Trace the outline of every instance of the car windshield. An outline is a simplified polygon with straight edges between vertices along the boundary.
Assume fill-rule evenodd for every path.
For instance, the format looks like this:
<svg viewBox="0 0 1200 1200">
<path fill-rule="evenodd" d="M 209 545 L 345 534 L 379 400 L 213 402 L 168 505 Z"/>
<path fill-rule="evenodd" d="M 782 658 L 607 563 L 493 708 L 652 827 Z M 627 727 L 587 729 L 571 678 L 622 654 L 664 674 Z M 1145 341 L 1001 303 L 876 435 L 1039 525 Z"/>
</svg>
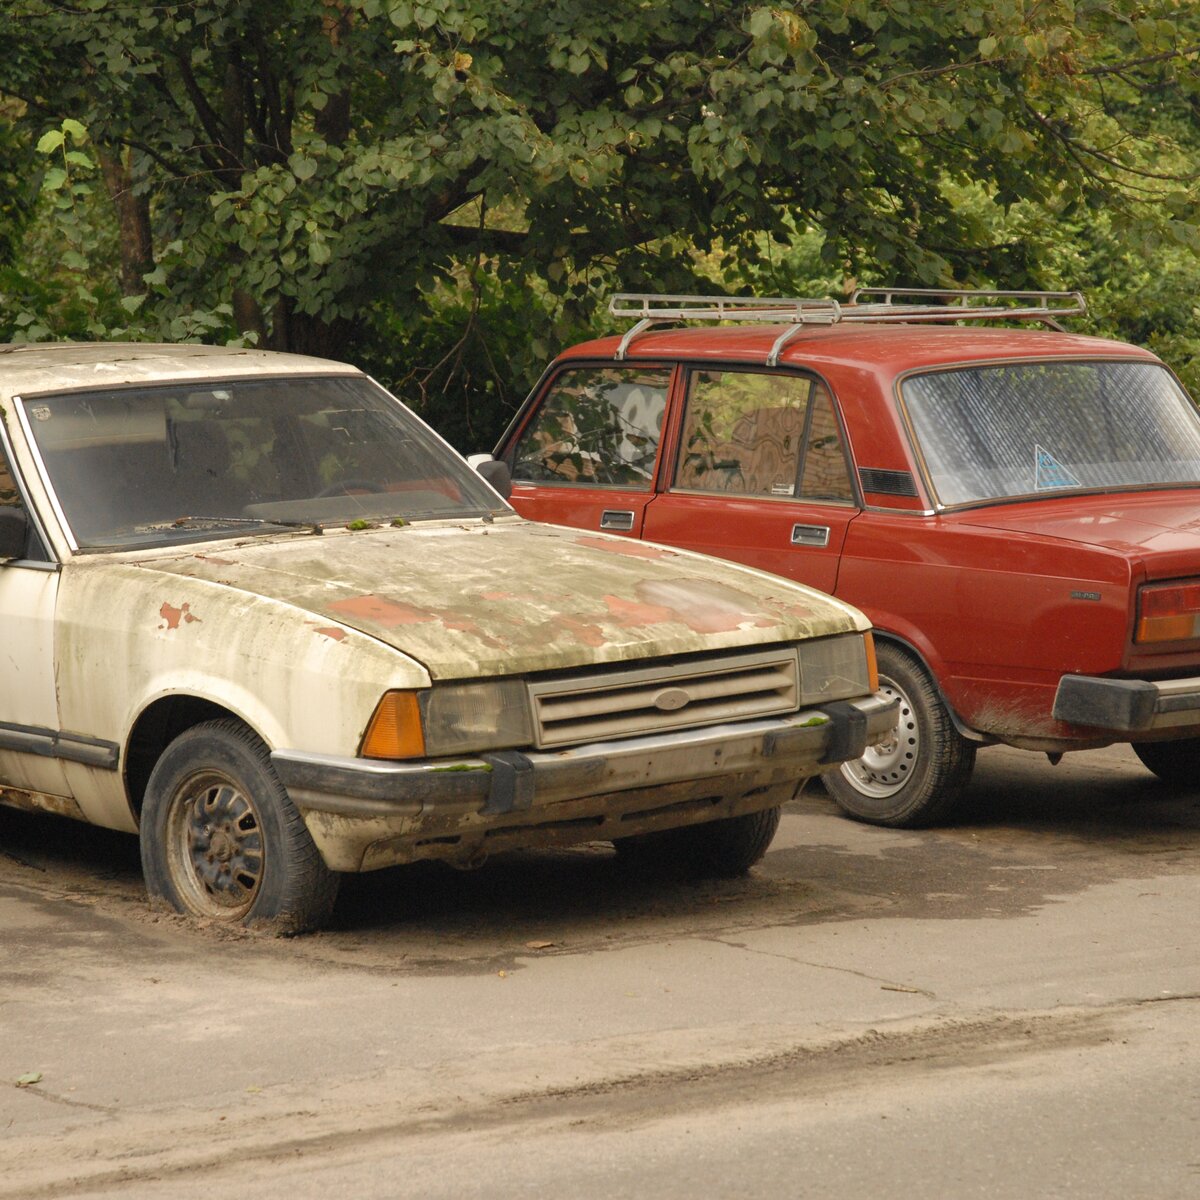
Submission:
<svg viewBox="0 0 1200 1200">
<path fill-rule="evenodd" d="M 908 377 L 902 384 L 902 396 L 938 499 L 944 506 L 1019 496 L 1055 494 L 1068 491 L 1200 484 L 1200 419 L 1192 402 L 1167 370 L 1156 363 L 1119 361 L 1012 362 Z"/>
<path fill-rule="evenodd" d="M 151 545 L 300 526 L 401 522 L 479 516 L 508 508 L 427 426 L 370 380 L 362 376 L 285 377 L 100 390 L 29 398 L 25 405 L 29 426 L 62 511 L 79 547 Z"/>
</svg>

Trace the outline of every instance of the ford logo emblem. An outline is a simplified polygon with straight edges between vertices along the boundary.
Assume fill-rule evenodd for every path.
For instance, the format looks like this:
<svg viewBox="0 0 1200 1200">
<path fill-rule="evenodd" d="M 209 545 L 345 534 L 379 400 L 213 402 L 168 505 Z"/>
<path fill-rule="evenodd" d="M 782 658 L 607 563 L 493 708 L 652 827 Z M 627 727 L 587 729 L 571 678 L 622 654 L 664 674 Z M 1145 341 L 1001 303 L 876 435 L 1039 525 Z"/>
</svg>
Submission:
<svg viewBox="0 0 1200 1200">
<path fill-rule="evenodd" d="M 654 708 L 664 712 L 672 712 L 683 708 L 692 701 L 690 694 L 683 688 L 674 687 L 665 689 L 656 694 L 653 700 Z"/>
</svg>

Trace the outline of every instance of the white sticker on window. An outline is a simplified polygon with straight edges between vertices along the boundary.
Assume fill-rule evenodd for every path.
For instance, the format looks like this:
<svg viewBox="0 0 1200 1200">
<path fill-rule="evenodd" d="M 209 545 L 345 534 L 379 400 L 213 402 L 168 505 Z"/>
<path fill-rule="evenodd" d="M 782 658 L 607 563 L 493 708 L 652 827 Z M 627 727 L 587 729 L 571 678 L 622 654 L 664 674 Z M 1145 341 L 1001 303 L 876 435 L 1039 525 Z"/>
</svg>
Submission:
<svg viewBox="0 0 1200 1200">
<path fill-rule="evenodd" d="M 1046 450 L 1035 443 L 1035 490 L 1040 490 L 1080 486 L 1079 481 Z"/>
</svg>

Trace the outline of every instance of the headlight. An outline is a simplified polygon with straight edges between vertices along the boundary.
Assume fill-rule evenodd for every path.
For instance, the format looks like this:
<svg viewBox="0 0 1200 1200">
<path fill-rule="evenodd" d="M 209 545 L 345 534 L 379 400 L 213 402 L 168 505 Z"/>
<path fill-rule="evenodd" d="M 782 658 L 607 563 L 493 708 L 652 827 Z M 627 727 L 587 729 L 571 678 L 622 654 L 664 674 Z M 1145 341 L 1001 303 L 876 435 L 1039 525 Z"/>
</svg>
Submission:
<svg viewBox="0 0 1200 1200">
<path fill-rule="evenodd" d="M 475 754 L 490 750 L 528 745 L 532 739 L 526 688 L 520 680 L 499 680 L 474 683 L 441 685 L 422 691 L 392 691 L 385 694 L 372 717 L 363 740 L 361 755 L 374 758 L 407 758 Z"/>
<path fill-rule="evenodd" d="M 868 632 L 802 642 L 798 646 L 801 686 L 801 705 L 806 706 L 868 694 L 878 690 L 878 679 L 872 634 Z"/>
</svg>

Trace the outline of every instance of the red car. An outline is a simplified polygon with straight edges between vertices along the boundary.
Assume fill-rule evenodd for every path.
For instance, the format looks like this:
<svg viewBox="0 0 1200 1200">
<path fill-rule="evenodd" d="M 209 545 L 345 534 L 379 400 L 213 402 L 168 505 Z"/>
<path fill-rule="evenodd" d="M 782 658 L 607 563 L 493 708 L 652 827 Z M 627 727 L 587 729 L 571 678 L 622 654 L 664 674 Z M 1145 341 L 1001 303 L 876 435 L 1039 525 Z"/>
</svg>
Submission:
<svg viewBox="0 0 1200 1200">
<path fill-rule="evenodd" d="M 878 824 L 916 827 L 947 815 L 969 780 L 977 748 L 998 742 L 1049 754 L 1129 741 L 1148 768 L 1169 782 L 1193 782 L 1200 749 L 1200 416 L 1178 379 L 1153 354 L 1132 345 L 1064 332 L 1056 318 L 1085 311 L 1078 293 L 978 293 L 863 289 L 848 306 L 827 301 L 628 296 L 615 298 L 610 311 L 638 320 L 627 333 L 574 346 L 554 361 L 495 451 L 511 474 L 513 504 L 534 520 L 614 532 L 720 556 L 820 588 L 862 608 L 875 624 L 880 682 L 903 706 L 899 738 L 824 777 L 829 791 L 848 814 Z"/>
</svg>

